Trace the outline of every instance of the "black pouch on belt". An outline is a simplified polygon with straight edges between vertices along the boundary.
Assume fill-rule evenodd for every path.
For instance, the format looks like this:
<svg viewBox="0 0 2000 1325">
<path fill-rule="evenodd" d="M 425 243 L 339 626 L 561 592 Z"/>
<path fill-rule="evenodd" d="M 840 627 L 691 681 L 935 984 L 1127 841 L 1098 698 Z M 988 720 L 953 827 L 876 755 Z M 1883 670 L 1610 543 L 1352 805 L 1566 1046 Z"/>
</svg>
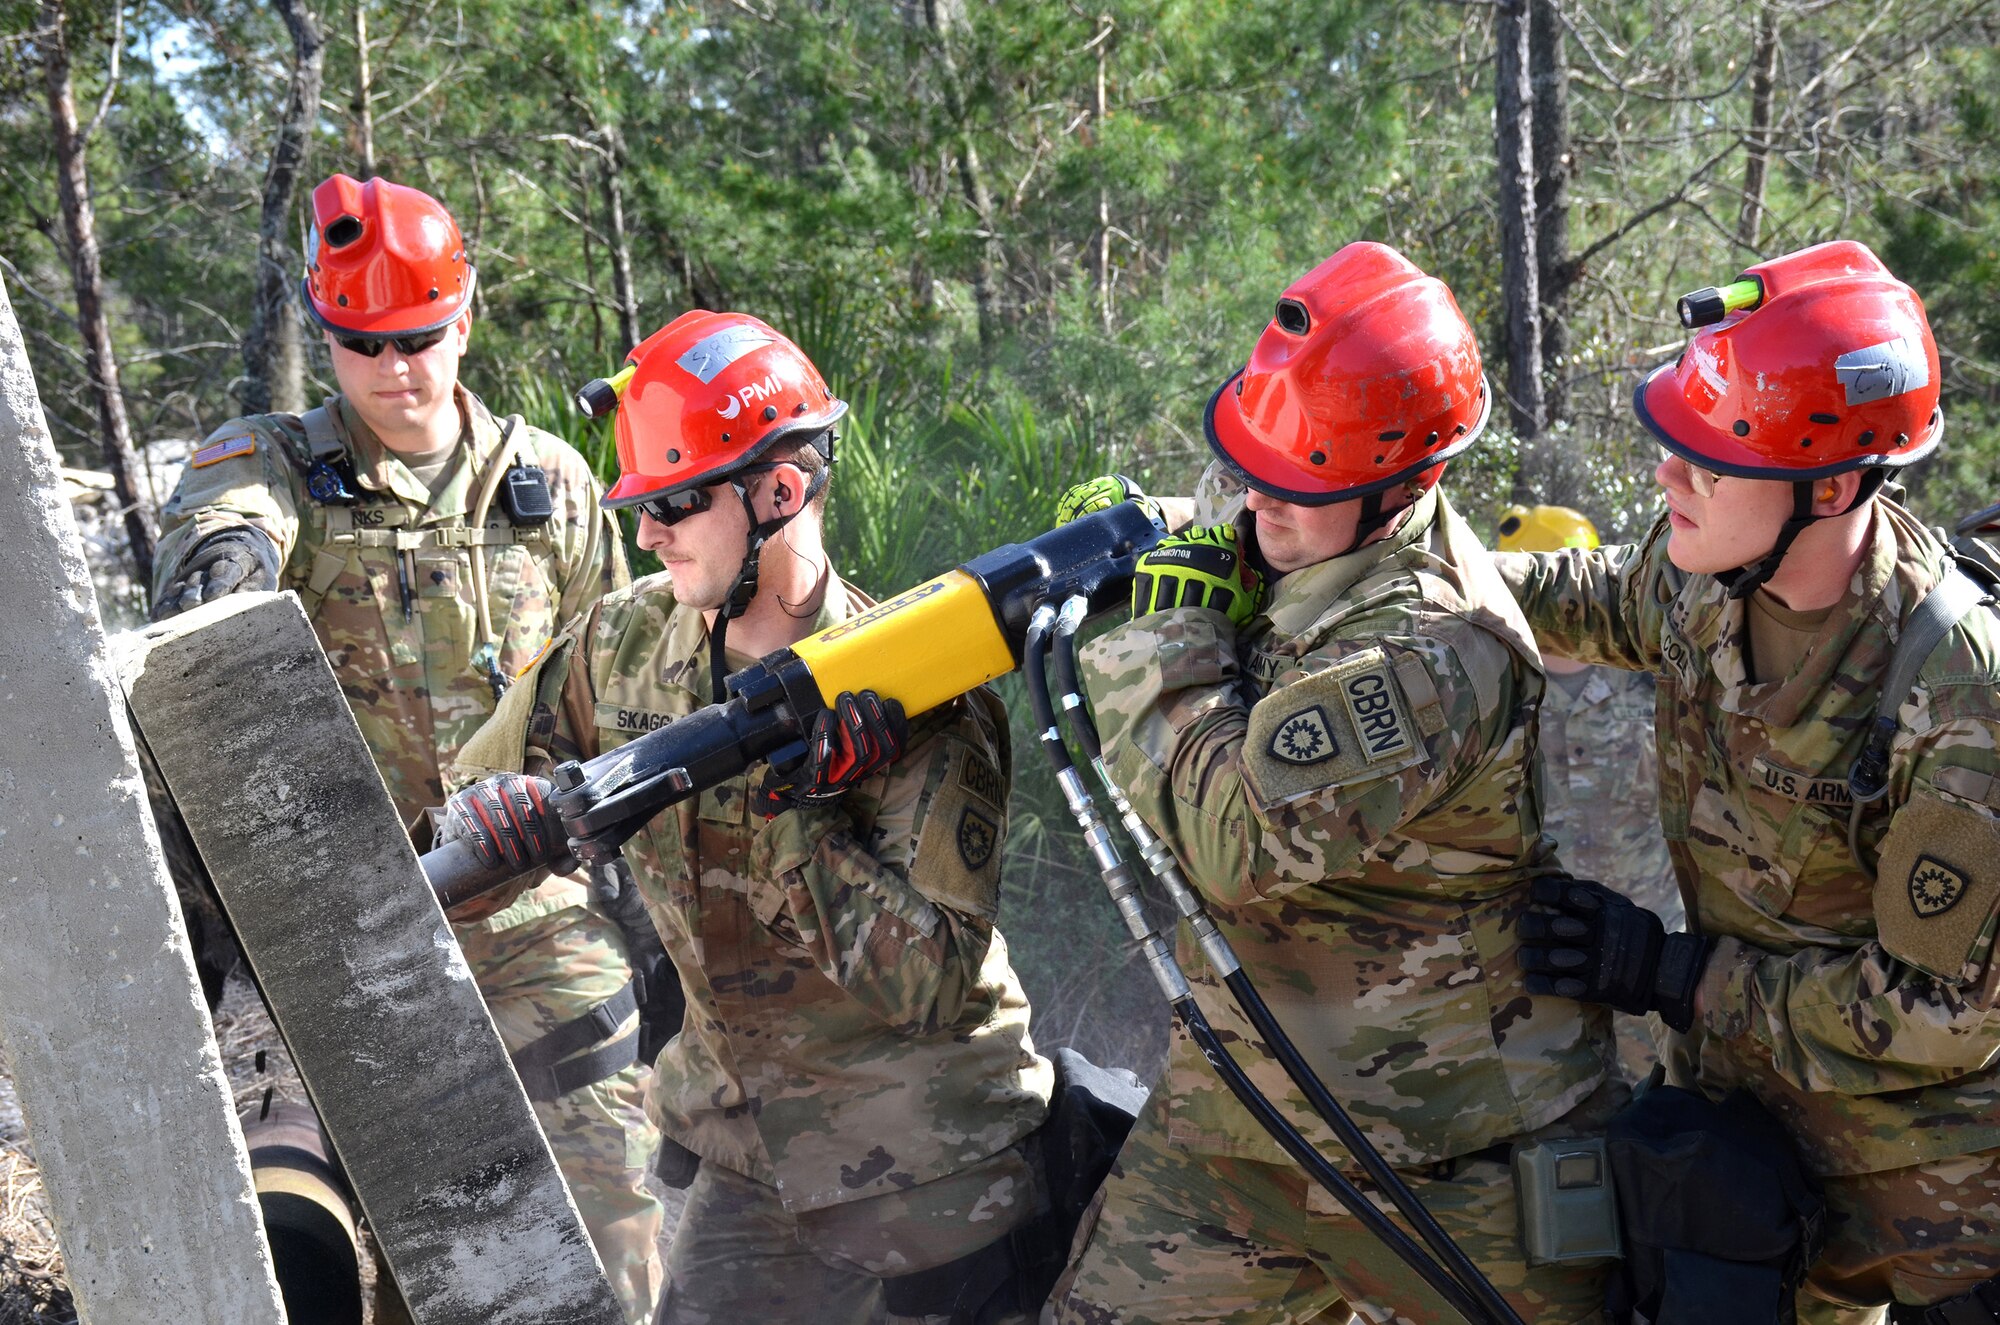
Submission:
<svg viewBox="0 0 2000 1325">
<path fill-rule="evenodd" d="M 1825 1205 L 1782 1126 L 1751 1096 L 1739 1090 L 1718 1103 L 1692 1091 L 1661 1085 L 1644 1090 L 1608 1126 L 1607 1145 L 1627 1254 L 1607 1293 L 1611 1319 L 1666 1325 L 1792 1325 L 1796 1291 L 1825 1243 Z"/>
</svg>

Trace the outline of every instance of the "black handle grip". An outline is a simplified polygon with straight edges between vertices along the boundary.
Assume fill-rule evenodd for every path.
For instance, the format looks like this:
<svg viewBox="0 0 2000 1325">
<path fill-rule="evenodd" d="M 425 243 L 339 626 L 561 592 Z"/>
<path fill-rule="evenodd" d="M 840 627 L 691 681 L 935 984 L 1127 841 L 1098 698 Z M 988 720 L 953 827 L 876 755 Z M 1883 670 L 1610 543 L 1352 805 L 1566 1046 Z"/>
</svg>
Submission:
<svg viewBox="0 0 2000 1325">
<path fill-rule="evenodd" d="M 481 864 L 468 841 L 462 839 L 449 842 L 422 855 L 419 862 L 441 907 L 446 911 L 498 889 L 520 874 L 505 867 L 490 869 Z"/>
</svg>

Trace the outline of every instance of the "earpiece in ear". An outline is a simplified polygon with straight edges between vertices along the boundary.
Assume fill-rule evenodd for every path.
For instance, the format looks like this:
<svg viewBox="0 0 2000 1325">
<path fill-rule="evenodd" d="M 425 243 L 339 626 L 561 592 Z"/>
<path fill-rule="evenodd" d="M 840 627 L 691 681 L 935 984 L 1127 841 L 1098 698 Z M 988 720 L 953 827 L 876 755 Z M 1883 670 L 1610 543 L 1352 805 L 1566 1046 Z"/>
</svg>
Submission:
<svg viewBox="0 0 2000 1325">
<path fill-rule="evenodd" d="M 789 488 L 783 481 L 779 481 L 776 486 L 774 495 L 776 500 L 782 502 L 789 499 L 791 494 Z"/>
</svg>

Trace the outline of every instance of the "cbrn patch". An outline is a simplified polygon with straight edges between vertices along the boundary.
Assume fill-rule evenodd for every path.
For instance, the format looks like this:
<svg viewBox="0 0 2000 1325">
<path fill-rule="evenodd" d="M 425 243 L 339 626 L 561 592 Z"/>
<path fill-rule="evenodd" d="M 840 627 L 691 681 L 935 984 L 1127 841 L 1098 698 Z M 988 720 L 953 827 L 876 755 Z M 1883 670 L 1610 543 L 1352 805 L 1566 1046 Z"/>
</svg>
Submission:
<svg viewBox="0 0 2000 1325">
<path fill-rule="evenodd" d="M 1289 764 L 1311 765 L 1339 754 L 1339 746 L 1329 727 L 1323 709 L 1318 705 L 1311 705 L 1293 714 L 1280 723 L 1270 742 L 1269 749 L 1273 756 Z"/>
<path fill-rule="evenodd" d="M 1354 782 L 1382 777 L 1428 759 L 1396 668 L 1382 647 L 1357 652 L 1267 695 L 1251 711 L 1243 749 L 1244 768 L 1259 805 L 1269 809 Z"/>
<path fill-rule="evenodd" d="M 909 869 L 909 882 L 916 892 L 932 903 L 991 921 L 997 919 L 1001 865 L 1000 846 L 1005 836 L 1006 779 L 985 752 L 948 731 L 937 738 L 942 748 L 942 768 L 927 780 L 915 822 L 916 845 Z"/>
<path fill-rule="evenodd" d="M 1994 939 L 1996 913 L 2000 913 L 2000 818 L 1982 804 L 1965 802 L 1919 780 L 1908 802 L 1896 813 L 1881 845 L 1874 896 L 1874 913 L 1883 950 L 1900 961 L 1953 984 L 1976 984 L 1987 967 Z"/>
</svg>

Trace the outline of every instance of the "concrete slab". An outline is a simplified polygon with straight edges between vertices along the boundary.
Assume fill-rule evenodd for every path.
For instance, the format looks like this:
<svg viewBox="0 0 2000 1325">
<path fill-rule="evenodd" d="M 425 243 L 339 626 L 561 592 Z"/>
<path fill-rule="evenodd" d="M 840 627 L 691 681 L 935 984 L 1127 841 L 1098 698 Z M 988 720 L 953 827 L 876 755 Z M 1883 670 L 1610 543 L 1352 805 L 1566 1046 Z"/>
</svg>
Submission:
<svg viewBox="0 0 2000 1325">
<path fill-rule="evenodd" d="M 105 641 L 78 535 L 11 305 L 0 288 L 0 567 L 0 706 L 7 713 L 0 754 L 0 1030 L 80 1312 L 89 1325 L 216 1321 L 276 1324 L 284 1319 L 242 1141 L 205 1004 L 146 802 L 122 695 L 104 654 Z"/>
<path fill-rule="evenodd" d="M 117 640 L 116 649 L 132 712 L 197 844 L 275 1019 L 413 1312 L 422 1325 L 614 1325 L 622 1316 L 524 1093 L 309 623 L 294 595 L 242 593 Z"/>
</svg>

